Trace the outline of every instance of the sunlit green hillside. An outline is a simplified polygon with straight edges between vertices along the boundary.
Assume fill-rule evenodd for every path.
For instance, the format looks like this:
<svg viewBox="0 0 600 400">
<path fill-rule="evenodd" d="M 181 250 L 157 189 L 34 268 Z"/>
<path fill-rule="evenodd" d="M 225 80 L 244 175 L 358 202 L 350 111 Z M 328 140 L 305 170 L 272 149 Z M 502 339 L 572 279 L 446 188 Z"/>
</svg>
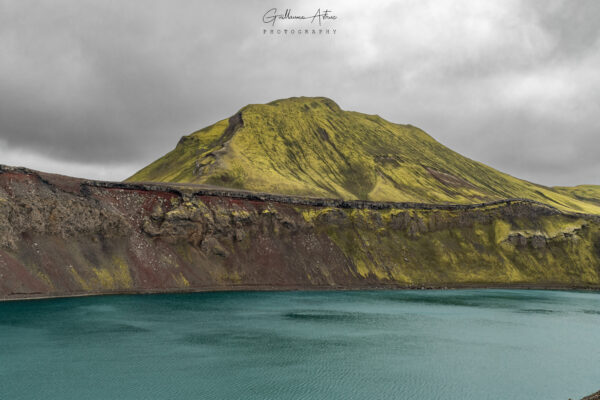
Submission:
<svg viewBox="0 0 600 400">
<path fill-rule="evenodd" d="M 175 149 L 129 178 L 128 181 L 189 182 L 275 193 L 383 201 L 406 201 L 440 203 L 474 203 L 506 198 L 527 198 L 540 201 L 564 210 L 593 213 L 600 213 L 600 197 L 597 188 L 590 196 L 578 194 L 577 189 L 554 189 L 521 180 L 462 156 L 444 146 L 416 127 L 391 123 L 378 116 L 342 110 L 331 99 L 302 97 L 279 100 L 263 105 L 248 105 L 228 120 L 223 120 L 181 139 Z"/>
</svg>

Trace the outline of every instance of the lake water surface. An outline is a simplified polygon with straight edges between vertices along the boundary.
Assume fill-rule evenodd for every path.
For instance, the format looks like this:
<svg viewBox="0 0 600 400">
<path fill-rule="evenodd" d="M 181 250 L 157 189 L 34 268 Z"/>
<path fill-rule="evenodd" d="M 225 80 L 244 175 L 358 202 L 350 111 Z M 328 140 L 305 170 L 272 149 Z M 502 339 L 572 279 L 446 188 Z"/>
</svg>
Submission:
<svg viewBox="0 0 600 400">
<path fill-rule="evenodd" d="M 503 290 L 452 290 L 442 291 L 284 292 L 244 292 L 95 297 L 0 303 L 0 399 L 380 399 L 559 399 L 578 398 L 600 389 L 600 293 Z"/>
</svg>

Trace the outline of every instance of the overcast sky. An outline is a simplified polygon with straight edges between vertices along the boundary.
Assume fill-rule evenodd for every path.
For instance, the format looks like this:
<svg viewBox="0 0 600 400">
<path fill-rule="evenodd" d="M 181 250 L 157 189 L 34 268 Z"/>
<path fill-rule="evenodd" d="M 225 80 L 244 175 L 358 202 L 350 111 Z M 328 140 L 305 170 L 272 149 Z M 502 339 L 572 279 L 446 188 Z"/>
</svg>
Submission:
<svg viewBox="0 0 600 400">
<path fill-rule="evenodd" d="M 0 163 L 89 178 L 121 180 L 173 148 L 181 136 L 230 116 L 247 103 L 262 103 L 293 96 L 327 96 L 345 109 L 377 114 L 393 122 L 415 124 L 452 149 L 517 177 L 548 185 L 600 184 L 600 1 L 425 0 L 373 1 L 188 0 L 0 1 Z M 298 15 L 313 15 L 318 8 L 330 10 L 338 19 L 323 22 L 323 28 L 336 29 L 336 35 L 264 35 L 263 14 L 272 7 Z M 277 21 L 275 28 L 313 27 L 309 21 Z"/>
</svg>

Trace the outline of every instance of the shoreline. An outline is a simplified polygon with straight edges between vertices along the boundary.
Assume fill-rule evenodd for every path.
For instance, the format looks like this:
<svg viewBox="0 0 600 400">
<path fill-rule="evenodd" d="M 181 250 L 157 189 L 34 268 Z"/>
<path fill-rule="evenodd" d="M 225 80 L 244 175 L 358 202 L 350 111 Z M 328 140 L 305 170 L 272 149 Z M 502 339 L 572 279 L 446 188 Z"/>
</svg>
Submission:
<svg viewBox="0 0 600 400">
<path fill-rule="evenodd" d="M 251 285 L 246 284 L 226 287 L 212 286 L 185 289 L 177 288 L 168 289 L 128 290 L 122 290 L 91 292 L 83 292 L 67 294 L 50 294 L 30 295 L 17 293 L 11 296 L 0 298 L 0 302 L 27 301 L 61 299 L 87 297 L 118 296 L 149 295 L 206 293 L 231 292 L 341 292 L 366 291 L 393 291 L 472 290 L 528 290 L 561 291 L 600 292 L 600 286 L 578 286 L 525 284 L 519 285 L 500 285 L 488 284 L 484 285 L 468 284 L 444 285 L 415 285 L 411 286 L 395 285 L 357 286 L 346 287 L 342 286 L 336 286 L 272 285 Z"/>
</svg>

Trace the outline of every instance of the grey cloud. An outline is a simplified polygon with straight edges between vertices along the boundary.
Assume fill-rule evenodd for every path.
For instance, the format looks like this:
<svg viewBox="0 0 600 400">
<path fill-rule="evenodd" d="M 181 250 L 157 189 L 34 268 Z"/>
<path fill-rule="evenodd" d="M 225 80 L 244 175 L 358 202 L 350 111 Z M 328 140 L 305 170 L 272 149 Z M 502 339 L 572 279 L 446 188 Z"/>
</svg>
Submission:
<svg viewBox="0 0 600 400">
<path fill-rule="evenodd" d="M 346 109 L 379 114 L 392 121 L 420 126 L 450 148 L 516 176 L 548 185 L 600 182 L 597 155 L 600 82 L 592 72 L 600 68 L 599 26 L 595 20 L 600 5 L 595 1 L 415 1 L 349 2 L 334 0 L 327 2 L 338 16 L 336 37 L 271 37 L 262 35 L 261 15 L 270 6 L 308 12 L 323 5 L 317 2 L 209 1 L 196 2 L 136 1 L 117 2 L 64 0 L 51 2 L 0 1 L 0 141 L 3 147 L 0 157 L 27 151 L 29 166 L 49 165 L 63 173 L 115 179 L 125 178 L 124 171 L 131 167 L 131 173 L 173 148 L 180 136 L 227 117 L 246 104 L 299 95 L 329 96 Z M 90 165 L 103 166 L 102 171 L 95 174 Z"/>
<path fill-rule="evenodd" d="M 600 2 L 593 0 L 582 0 L 578 1 L 568 0 L 536 0 L 531 2 L 531 6 L 535 9 L 538 16 L 540 25 L 545 29 L 553 34 L 557 42 L 557 56 L 571 55 L 575 56 L 579 53 L 586 53 L 596 42 L 600 33 L 600 25 L 593 16 L 600 15 Z"/>
</svg>

